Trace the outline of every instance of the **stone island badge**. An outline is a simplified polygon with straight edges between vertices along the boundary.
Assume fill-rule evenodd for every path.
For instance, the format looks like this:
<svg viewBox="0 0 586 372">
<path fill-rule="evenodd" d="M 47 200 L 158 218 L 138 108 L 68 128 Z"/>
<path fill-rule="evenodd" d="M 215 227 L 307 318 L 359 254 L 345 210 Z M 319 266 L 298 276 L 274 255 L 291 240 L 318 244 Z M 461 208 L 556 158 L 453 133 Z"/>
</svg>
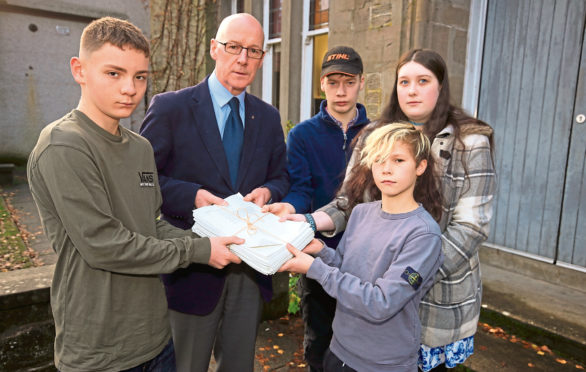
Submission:
<svg viewBox="0 0 586 372">
<path fill-rule="evenodd" d="M 407 266 L 401 275 L 401 279 L 402 278 L 406 281 L 412 286 L 414 290 L 418 289 L 422 282 L 422 278 L 420 274 L 411 267 Z"/>
<path fill-rule="evenodd" d="M 140 181 L 140 187 L 153 187 L 155 186 L 154 181 L 154 172 L 138 172 Z"/>
</svg>

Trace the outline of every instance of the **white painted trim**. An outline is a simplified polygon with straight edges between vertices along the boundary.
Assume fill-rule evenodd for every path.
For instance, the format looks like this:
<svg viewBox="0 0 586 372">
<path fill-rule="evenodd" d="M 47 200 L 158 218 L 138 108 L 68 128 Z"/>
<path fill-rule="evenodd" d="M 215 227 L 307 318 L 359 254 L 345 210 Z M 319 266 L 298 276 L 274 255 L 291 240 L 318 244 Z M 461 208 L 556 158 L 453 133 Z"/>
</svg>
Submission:
<svg viewBox="0 0 586 372">
<path fill-rule="evenodd" d="M 262 99 L 267 103 L 272 105 L 272 89 L 273 81 L 272 83 L 273 61 L 273 45 L 270 45 L 267 49 L 264 57 L 262 71 Z"/>
<path fill-rule="evenodd" d="M 310 0 L 303 0 L 302 40 L 302 65 L 301 78 L 300 101 L 300 121 L 301 121 L 311 118 L 312 88 L 313 58 L 313 41 L 315 36 L 329 33 L 329 27 L 316 30 L 309 30 Z"/>
<path fill-rule="evenodd" d="M 472 116 L 477 117 L 478 104 L 479 98 L 482 66 L 483 50 L 486 26 L 486 19 L 488 0 L 471 0 L 469 23 L 467 42 L 467 50 L 463 91 L 462 100 L 462 108 Z"/>
<path fill-rule="evenodd" d="M 554 261 L 553 259 L 521 251 L 512 249 L 502 246 L 491 243 L 485 243 L 487 242 L 481 244 L 487 248 L 503 251 L 512 254 L 532 259 L 538 261 L 569 269 L 576 271 L 582 272 L 586 272 L 586 267 L 576 265 L 560 261 L 557 261 L 554 265 Z"/>
<path fill-rule="evenodd" d="M 319 35 L 326 34 L 329 32 L 329 27 L 324 27 L 326 28 L 323 28 L 315 30 L 307 31 L 307 36 L 315 36 Z"/>
<path fill-rule="evenodd" d="M 271 104 L 272 100 L 272 68 L 273 70 L 272 61 L 272 47 L 268 46 L 268 40 L 265 47 L 266 53 L 263 60 L 262 73 L 262 99 L 267 103 Z M 269 0 L 263 0 L 263 31 L 266 38 L 269 34 L 269 25 L 270 21 L 269 16 Z"/>
<path fill-rule="evenodd" d="M 586 267 L 579 266 L 572 264 L 559 261 L 557 261 L 556 265 L 561 267 L 577 271 L 586 273 Z"/>
<path fill-rule="evenodd" d="M 482 245 L 492 249 L 500 250 L 505 252 L 524 257 L 551 264 L 554 264 L 554 259 L 545 257 L 534 254 L 516 250 L 502 246 L 491 243 L 486 243 L 485 241 Z"/>
<path fill-rule="evenodd" d="M 301 121 L 311 118 L 311 86 L 312 70 L 313 48 L 313 37 L 308 36 L 309 28 L 309 16 L 310 0 L 303 0 L 302 25 L 302 42 L 301 46 L 302 52 L 301 87 L 300 92 L 300 121 Z"/>
<path fill-rule="evenodd" d="M 272 78 L 273 68 L 273 61 L 274 47 L 282 42 L 280 36 L 279 38 L 267 39 L 265 49 L 266 53 L 264 57 L 262 71 L 262 98 L 266 103 L 272 104 L 272 93 L 273 83 Z M 263 0 L 263 31 L 266 37 L 268 37 L 270 30 L 270 0 Z"/>
<path fill-rule="evenodd" d="M 265 39 L 268 38 L 269 33 L 269 29 L 270 19 L 269 20 L 270 5 L 269 0 L 263 0 L 263 30 L 265 37 Z"/>
</svg>

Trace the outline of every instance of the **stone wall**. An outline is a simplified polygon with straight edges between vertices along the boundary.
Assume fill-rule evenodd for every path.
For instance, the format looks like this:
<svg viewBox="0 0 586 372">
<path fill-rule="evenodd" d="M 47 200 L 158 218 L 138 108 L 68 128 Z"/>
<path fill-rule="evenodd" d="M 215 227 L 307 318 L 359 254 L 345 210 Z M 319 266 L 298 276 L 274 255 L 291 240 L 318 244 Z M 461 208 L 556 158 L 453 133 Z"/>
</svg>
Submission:
<svg viewBox="0 0 586 372">
<path fill-rule="evenodd" d="M 353 0 L 341 0 L 330 3 L 329 48 L 338 45 L 351 45 L 362 55 L 365 71 L 365 88 L 359 99 L 366 106 L 369 117 L 377 118 L 388 101 L 394 80 L 394 71 L 397 61 L 403 53 L 412 48 L 431 48 L 440 53 L 448 64 L 452 97 L 452 101 L 459 104 L 461 100 L 464 77 L 470 0 L 369 0 L 365 1 Z"/>
<path fill-rule="evenodd" d="M 34 145 L 42 128 L 76 107 L 79 100 L 80 89 L 71 76 L 69 61 L 71 57 L 78 55 L 79 41 L 83 28 L 94 19 L 108 15 L 130 20 L 149 35 L 148 6 L 141 0 L 130 0 L 122 2 L 115 0 L 94 1 L 90 0 L 71 0 L 49 1 L 25 0 L 0 0 L 0 85 L 0 100 L 3 105 L 0 121 L 0 158 L 25 159 Z M 122 121 L 124 126 L 137 130 L 141 124 L 144 113 L 144 106 L 138 108 L 131 117 Z"/>
<path fill-rule="evenodd" d="M 50 294 L 49 288 L 53 269 L 53 265 L 41 267 L 0 273 L 0 371 L 54 371 L 53 362 L 53 344 L 55 333 L 53 320 L 50 310 L 49 298 Z"/>
<path fill-rule="evenodd" d="M 50 287 L 54 265 L 40 267 L 0 273 L 0 371 L 55 371 L 53 360 L 53 346 L 55 335 L 55 330 L 50 305 Z M 277 273 L 273 277 L 274 299 L 268 303 L 264 303 L 262 319 L 276 319 L 287 313 L 288 299 L 288 273 Z"/>
<path fill-rule="evenodd" d="M 466 59 L 466 54 L 468 30 L 470 7 L 470 0 L 429 0 L 425 1 L 413 1 L 418 6 L 414 9 L 416 21 L 414 25 L 417 30 L 411 46 L 433 49 L 442 55 L 448 67 L 452 99 L 454 103 L 460 104 L 462 97 Z"/>
</svg>

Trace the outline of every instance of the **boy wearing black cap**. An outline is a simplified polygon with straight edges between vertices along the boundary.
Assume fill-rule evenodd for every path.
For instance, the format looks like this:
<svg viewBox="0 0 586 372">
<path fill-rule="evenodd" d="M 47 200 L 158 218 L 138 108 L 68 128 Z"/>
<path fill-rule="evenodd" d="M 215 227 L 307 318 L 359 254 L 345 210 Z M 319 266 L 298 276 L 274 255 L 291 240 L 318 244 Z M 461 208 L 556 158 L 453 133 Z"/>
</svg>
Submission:
<svg viewBox="0 0 586 372">
<path fill-rule="evenodd" d="M 351 144 L 353 139 L 368 122 L 365 107 L 357 102 L 359 92 L 364 86 L 363 66 L 361 58 L 354 49 L 344 46 L 331 48 L 325 55 L 322 63 L 321 80 L 321 88 L 327 99 L 321 103 L 320 112 L 311 118 L 296 125 L 289 133 L 287 143 L 288 170 L 291 184 L 289 193 L 282 202 L 266 206 L 265 210 L 278 214 L 295 213 L 309 214 L 333 200 L 336 192 L 344 178 L 346 167 L 352 153 Z M 316 282 L 302 275 L 300 280 L 302 291 L 302 313 L 305 325 L 305 337 L 304 341 L 305 357 L 312 371 L 321 371 L 324 354 L 329 345 L 332 334 L 331 326 L 335 311 L 336 302 L 324 292 L 323 288 Z M 317 236 L 325 241 L 327 246 L 336 247 L 341 235 L 326 239 L 317 232 Z"/>
</svg>

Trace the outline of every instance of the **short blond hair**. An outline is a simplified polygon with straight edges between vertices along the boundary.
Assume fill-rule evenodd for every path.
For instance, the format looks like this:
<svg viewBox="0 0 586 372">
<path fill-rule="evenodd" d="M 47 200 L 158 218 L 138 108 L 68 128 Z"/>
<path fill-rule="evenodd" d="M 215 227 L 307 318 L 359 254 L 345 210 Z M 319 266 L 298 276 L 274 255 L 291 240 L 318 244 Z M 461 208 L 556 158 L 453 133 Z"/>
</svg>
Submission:
<svg viewBox="0 0 586 372">
<path fill-rule="evenodd" d="M 429 139 L 423 132 L 416 129 L 413 124 L 402 122 L 397 122 L 384 125 L 373 131 L 367 138 L 364 146 L 361 152 L 361 164 L 371 169 L 374 162 L 383 163 L 389 156 L 391 150 L 395 143 L 401 142 L 409 145 L 417 163 L 430 157 L 431 147 Z"/>
<path fill-rule="evenodd" d="M 101 48 L 104 44 L 109 43 L 121 49 L 128 47 L 143 52 L 148 59 L 150 52 L 149 42 L 140 29 L 131 23 L 127 21 L 111 17 L 105 17 L 92 21 L 89 25 L 84 28 L 80 42 L 80 54 L 83 52 L 91 53 Z"/>
</svg>

